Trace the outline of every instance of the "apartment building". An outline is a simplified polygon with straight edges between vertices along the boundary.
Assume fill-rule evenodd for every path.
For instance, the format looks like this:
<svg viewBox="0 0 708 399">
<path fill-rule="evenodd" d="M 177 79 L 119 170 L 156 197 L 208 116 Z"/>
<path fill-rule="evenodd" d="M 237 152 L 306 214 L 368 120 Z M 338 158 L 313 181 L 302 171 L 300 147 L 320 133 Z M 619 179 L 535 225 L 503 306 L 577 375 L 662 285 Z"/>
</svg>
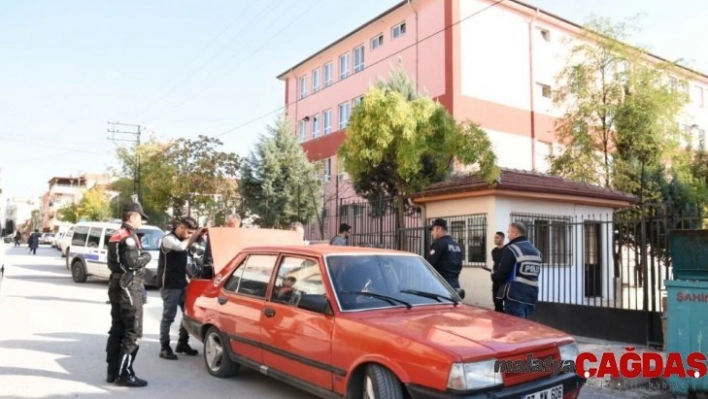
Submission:
<svg viewBox="0 0 708 399">
<path fill-rule="evenodd" d="M 473 120 L 488 133 L 502 167 L 543 172 L 549 168 L 545 157 L 559 151 L 553 124 L 563 114 L 550 100 L 556 77 L 564 66 L 570 46 L 565 39 L 578 36 L 582 26 L 517 0 L 411 0 L 401 2 L 281 74 L 278 78 L 284 82 L 287 113 L 310 160 L 322 163 L 322 172 L 327 192 L 336 187 L 345 196 L 347 182 L 337 165 L 336 151 L 343 141 L 351 111 L 374 80 L 387 77 L 391 68 L 400 62 L 416 80 L 418 88 L 443 104 L 457 120 Z M 677 86 L 690 93 L 691 101 L 677 122 L 692 135 L 695 144 L 704 143 L 708 121 L 708 76 L 685 69 L 677 79 Z"/>
<path fill-rule="evenodd" d="M 86 191 L 94 187 L 106 187 L 115 179 L 108 174 L 84 174 L 77 177 L 52 177 L 48 182 L 48 190 L 42 197 L 42 228 L 45 230 L 52 230 L 61 224 L 57 214 L 58 210 L 64 207 L 80 201 Z M 118 194 L 114 192 L 107 192 L 110 198 Z"/>
<path fill-rule="evenodd" d="M 33 212 L 39 211 L 41 204 L 39 198 L 23 197 L 13 197 L 7 199 L 5 210 L 5 222 L 11 220 L 14 224 L 15 228 L 19 228 L 32 220 Z"/>
</svg>

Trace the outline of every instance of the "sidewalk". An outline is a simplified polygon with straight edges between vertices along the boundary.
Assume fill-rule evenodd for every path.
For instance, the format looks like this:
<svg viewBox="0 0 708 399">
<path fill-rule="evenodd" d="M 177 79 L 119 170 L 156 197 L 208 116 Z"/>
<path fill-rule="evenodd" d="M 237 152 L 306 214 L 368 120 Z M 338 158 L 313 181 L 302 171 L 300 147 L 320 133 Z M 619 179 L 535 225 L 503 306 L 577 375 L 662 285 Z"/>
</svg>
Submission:
<svg viewBox="0 0 708 399">
<path fill-rule="evenodd" d="M 651 380 L 643 378 L 629 379 L 621 377 L 617 379 L 610 377 L 597 378 L 593 377 L 587 380 L 586 386 L 615 392 L 617 397 L 638 398 L 650 398 L 654 399 L 665 398 L 672 398 L 669 388 L 660 380 Z M 665 353 L 656 351 L 645 346 L 603 340 L 579 336 L 575 336 L 576 341 L 580 352 L 589 352 L 595 354 L 598 360 L 601 358 L 603 353 L 614 353 L 617 355 L 616 359 L 626 352 L 626 348 L 631 347 L 635 348 L 635 352 L 640 354 L 646 352 L 659 352 L 665 359 Z"/>
</svg>

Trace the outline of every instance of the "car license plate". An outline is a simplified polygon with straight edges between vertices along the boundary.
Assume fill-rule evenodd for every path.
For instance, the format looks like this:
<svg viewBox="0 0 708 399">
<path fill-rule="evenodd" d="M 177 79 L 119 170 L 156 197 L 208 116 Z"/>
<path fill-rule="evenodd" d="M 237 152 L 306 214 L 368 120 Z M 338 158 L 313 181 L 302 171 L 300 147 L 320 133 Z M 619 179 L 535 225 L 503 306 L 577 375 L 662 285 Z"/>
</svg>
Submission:
<svg viewBox="0 0 708 399">
<path fill-rule="evenodd" d="M 548 389 L 524 396 L 524 399 L 563 399 L 563 385 L 559 385 Z"/>
</svg>

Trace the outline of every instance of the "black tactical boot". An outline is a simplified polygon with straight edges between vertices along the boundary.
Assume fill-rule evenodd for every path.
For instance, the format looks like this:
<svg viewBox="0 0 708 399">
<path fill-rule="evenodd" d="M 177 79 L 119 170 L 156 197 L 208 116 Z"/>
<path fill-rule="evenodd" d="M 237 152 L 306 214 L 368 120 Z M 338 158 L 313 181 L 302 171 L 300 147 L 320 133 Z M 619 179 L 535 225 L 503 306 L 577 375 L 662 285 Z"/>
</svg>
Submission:
<svg viewBox="0 0 708 399">
<path fill-rule="evenodd" d="M 183 353 L 187 355 L 194 356 L 198 355 L 198 351 L 190 347 L 188 343 L 186 342 L 179 342 L 175 350 L 178 353 Z"/>
<path fill-rule="evenodd" d="M 174 353 L 169 345 L 165 345 L 167 346 L 163 346 L 159 355 L 159 357 L 164 359 L 171 360 L 177 360 L 178 358 Z"/>
<path fill-rule="evenodd" d="M 115 383 L 117 386 L 134 387 L 143 387 L 148 385 L 147 381 L 141 379 L 135 376 L 132 372 L 132 364 L 134 359 L 132 355 L 125 354 L 121 362 L 121 367 L 119 375 Z"/>
</svg>

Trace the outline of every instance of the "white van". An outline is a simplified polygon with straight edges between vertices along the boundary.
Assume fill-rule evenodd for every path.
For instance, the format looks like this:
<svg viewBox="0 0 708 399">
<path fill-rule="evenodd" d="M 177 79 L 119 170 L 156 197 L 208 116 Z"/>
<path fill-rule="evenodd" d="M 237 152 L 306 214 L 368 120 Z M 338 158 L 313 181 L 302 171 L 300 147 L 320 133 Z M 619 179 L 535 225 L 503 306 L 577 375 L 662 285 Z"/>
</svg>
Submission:
<svg viewBox="0 0 708 399">
<path fill-rule="evenodd" d="M 107 266 L 108 239 L 120 228 L 121 223 L 95 222 L 81 222 L 73 226 L 73 233 L 69 244 L 66 250 L 67 256 L 67 267 L 71 272 L 73 280 L 78 283 L 84 283 L 89 276 L 97 277 L 103 279 L 109 279 L 111 273 Z M 159 251 L 161 241 L 165 234 L 162 230 L 154 226 L 144 225 L 137 232 L 141 240 L 143 250 L 150 252 L 152 259 L 145 269 L 145 286 L 156 286 L 156 279 Z"/>
</svg>

